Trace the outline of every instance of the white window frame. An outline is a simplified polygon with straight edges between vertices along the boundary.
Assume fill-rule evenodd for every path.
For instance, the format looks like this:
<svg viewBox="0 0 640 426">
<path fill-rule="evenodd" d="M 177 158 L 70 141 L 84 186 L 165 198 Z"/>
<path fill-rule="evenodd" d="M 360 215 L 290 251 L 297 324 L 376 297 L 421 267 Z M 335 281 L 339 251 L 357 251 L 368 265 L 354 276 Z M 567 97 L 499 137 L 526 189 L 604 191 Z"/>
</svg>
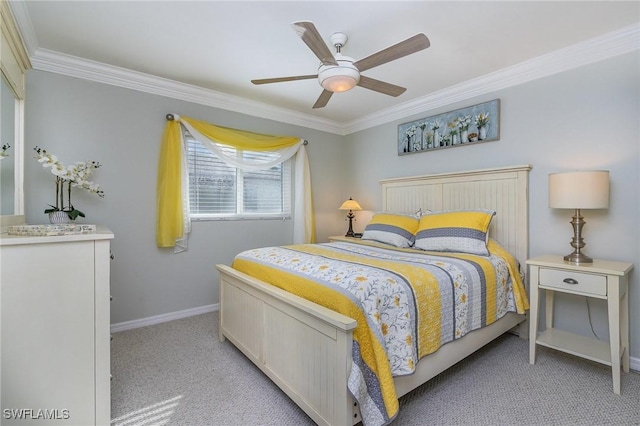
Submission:
<svg viewBox="0 0 640 426">
<path fill-rule="evenodd" d="M 236 205 L 236 213 L 200 213 L 194 212 L 191 204 L 189 217 L 193 221 L 245 220 L 266 219 L 288 220 L 292 218 L 293 192 L 294 187 L 293 182 L 292 159 L 288 159 L 282 163 L 282 197 L 283 211 L 278 213 L 261 212 L 253 213 L 244 211 L 244 174 L 248 172 L 240 168 L 228 166 L 235 169 Z M 189 143 L 201 143 L 185 132 L 184 139 L 186 154 L 189 159 L 190 155 Z M 188 189 L 189 187 L 188 202 L 191 203 L 191 182 L 189 180 Z M 243 150 L 237 150 L 235 155 L 242 156 Z M 213 157 L 217 157 L 212 151 L 207 150 Z M 190 165 L 190 161 L 186 161 L 187 167 Z M 262 153 L 253 151 L 256 155 Z M 191 178 L 191 172 L 187 175 Z"/>
</svg>

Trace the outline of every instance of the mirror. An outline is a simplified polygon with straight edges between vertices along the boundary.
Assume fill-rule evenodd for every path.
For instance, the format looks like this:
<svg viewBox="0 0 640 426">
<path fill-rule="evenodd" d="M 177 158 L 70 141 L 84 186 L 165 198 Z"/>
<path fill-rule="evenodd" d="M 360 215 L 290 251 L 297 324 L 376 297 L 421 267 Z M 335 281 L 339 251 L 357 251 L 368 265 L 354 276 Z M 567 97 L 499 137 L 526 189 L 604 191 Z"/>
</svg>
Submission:
<svg viewBox="0 0 640 426">
<path fill-rule="evenodd" d="M 23 143 L 24 131 L 25 71 L 30 68 L 30 61 L 10 8 L 9 2 L 2 0 L 0 4 L 0 75 L 0 150 L 3 145 L 10 145 L 6 152 L 8 156 L 0 160 L 0 232 L 4 233 L 8 225 L 24 223 L 23 169 L 24 151 Z"/>
<path fill-rule="evenodd" d="M 15 175 L 16 150 L 15 125 L 15 107 L 16 99 L 12 90 L 2 74 L 0 93 L 0 149 L 4 146 L 10 146 L 6 151 L 6 156 L 0 159 L 0 215 L 10 215 L 19 214 L 15 208 L 15 192 L 16 188 Z"/>
</svg>

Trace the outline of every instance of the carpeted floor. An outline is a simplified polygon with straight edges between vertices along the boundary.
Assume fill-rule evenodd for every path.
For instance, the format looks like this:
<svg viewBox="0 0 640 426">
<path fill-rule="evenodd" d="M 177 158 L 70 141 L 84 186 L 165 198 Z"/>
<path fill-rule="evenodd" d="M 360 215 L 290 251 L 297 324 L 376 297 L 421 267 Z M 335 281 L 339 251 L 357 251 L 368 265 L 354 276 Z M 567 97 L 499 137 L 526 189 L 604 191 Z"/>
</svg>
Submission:
<svg viewBox="0 0 640 426">
<path fill-rule="evenodd" d="M 229 342 L 220 343 L 217 337 L 218 313 L 215 312 L 115 334 L 112 343 L 112 425 L 140 426 L 159 425 L 311 425 L 315 424 L 300 409 Z M 528 364 L 528 342 L 511 335 L 505 335 L 412 392 L 400 399 L 400 412 L 392 425 L 640 425 L 640 373 L 622 373 L 622 396 L 612 394 L 611 368 L 539 346 L 536 366 Z"/>
</svg>

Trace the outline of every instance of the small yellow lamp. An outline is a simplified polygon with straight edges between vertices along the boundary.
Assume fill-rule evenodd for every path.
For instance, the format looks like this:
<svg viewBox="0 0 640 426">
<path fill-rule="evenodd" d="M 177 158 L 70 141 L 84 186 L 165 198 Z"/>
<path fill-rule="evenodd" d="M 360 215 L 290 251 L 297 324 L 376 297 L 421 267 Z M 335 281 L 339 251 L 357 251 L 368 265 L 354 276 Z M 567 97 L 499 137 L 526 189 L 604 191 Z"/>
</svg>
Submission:
<svg viewBox="0 0 640 426">
<path fill-rule="evenodd" d="M 361 211 L 362 209 L 358 202 L 354 200 L 351 197 L 341 205 L 339 209 L 342 210 L 348 210 L 347 219 L 349 221 L 349 225 L 348 230 L 345 236 L 348 237 L 354 237 L 354 234 L 352 226 L 352 222 L 355 217 L 352 211 Z"/>
</svg>

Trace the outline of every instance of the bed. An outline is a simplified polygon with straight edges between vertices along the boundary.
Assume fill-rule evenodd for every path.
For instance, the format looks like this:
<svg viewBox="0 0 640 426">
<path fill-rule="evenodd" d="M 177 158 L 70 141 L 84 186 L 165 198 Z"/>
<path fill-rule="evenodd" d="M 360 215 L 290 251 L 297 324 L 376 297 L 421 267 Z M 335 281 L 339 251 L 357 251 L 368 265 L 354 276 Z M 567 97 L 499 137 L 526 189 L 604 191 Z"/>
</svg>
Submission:
<svg viewBox="0 0 640 426">
<path fill-rule="evenodd" d="M 255 277 L 226 265 L 216 265 L 220 275 L 220 341 L 228 339 L 238 348 L 318 424 L 337 425 L 351 425 L 362 421 L 361 407 L 351 395 L 349 381 L 358 364 L 353 355 L 354 339 L 358 322 L 353 318 L 312 302 L 266 282 L 272 279 L 259 275 Z M 528 175 L 530 165 L 381 180 L 382 196 L 381 212 L 413 213 L 419 210 L 449 211 L 481 209 L 495 211 L 488 234 L 520 262 L 526 261 L 528 246 Z M 467 333 L 462 337 L 442 345 L 434 352 L 421 358 L 412 373 L 391 378 L 394 396 L 398 398 L 422 384 L 504 333 L 513 330 L 526 337 L 525 315 L 509 312 L 489 325 Z M 328 244 L 343 250 L 355 250 L 356 243 L 344 240 Z M 325 250 L 324 244 L 308 249 Z"/>
</svg>

